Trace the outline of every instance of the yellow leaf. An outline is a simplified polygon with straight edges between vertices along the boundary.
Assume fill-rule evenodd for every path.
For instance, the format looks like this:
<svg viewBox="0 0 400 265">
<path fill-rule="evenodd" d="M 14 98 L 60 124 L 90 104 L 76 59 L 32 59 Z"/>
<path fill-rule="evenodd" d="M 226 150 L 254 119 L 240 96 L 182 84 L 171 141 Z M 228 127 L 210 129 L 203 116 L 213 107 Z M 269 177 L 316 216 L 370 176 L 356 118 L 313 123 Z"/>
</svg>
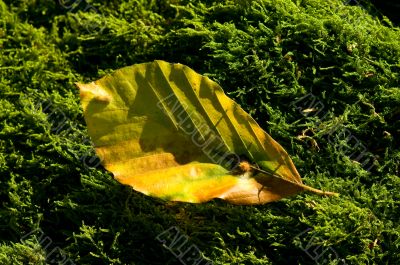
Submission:
<svg viewBox="0 0 400 265">
<path fill-rule="evenodd" d="M 122 68 L 110 75 L 88 84 L 77 84 L 80 90 L 81 102 L 90 137 L 94 143 L 98 156 L 102 159 L 104 167 L 113 173 L 117 180 L 142 193 L 172 201 L 203 202 L 216 198 L 220 198 L 236 204 L 259 204 L 277 200 L 304 190 L 329 195 L 334 193 L 324 192 L 304 185 L 295 167 L 285 150 L 263 130 L 258 125 L 240 106 L 225 95 L 219 85 L 208 78 L 197 73 L 188 67 L 180 64 L 172 64 L 162 61 L 156 61 Z"/>
</svg>

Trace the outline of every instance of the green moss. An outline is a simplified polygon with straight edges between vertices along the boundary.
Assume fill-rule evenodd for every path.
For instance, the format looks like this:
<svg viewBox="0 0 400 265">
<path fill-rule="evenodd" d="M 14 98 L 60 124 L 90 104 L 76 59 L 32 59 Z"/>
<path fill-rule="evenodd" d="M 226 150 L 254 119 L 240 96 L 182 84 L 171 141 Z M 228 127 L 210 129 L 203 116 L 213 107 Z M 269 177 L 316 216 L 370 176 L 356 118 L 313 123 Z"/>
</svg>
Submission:
<svg viewBox="0 0 400 265">
<path fill-rule="evenodd" d="M 114 1 L 81 1 L 79 5 L 69 6 L 73 1 L 4 1 L 0 2 L 0 198 L 0 264 L 43 264 L 70 260 L 77 264 L 183 264 L 155 238 L 169 227 L 177 226 L 214 264 L 343 264 L 342 259 L 348 264 L 397 264 L 400 259 L 399 224 L 400 174 L 400 30 L 366 1 L 362 1 L 364 8 L 354 5 L 344 5 L 338 0 L 327 1 L 307 0 L 292 1 L 274 0 L 240 1 L 136 0 Z M 289 152 L 306 183 L 316 187 L 342 193 L 339 198 L 323 198 L 308 194 L 302 194 L 268 205 L 249 207 L 228 205 L 221 201 L 198 205 L 165 202 L 142 195 L 121 185 L 92 158 L 94 151 L 88 138 L 74 82 L 92 81 L 118 68 L 157 59 L 185 64 L 219 82 L 226 92 L 246 109 Z M 43 235 L 51 239 L 50 247 L 41 241 Z M 313 258 L 315 247 L 318 254 L 327 251 L 325 255 Z M 38 230 L 28 238 L 21 240 L 27 233 Z"/>
</svg>

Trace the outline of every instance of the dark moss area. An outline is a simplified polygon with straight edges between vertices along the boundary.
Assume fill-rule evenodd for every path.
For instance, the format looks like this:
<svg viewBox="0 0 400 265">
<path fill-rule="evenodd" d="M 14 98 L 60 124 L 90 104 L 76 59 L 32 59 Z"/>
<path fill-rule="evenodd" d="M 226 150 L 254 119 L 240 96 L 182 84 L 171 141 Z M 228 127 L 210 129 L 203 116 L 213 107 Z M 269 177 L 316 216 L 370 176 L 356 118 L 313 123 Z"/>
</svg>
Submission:
<svg viewBox="0 0 400 265">
<path fill-rule="evenodd" d="M 184 264 L 157 239 L 158 235 L 174 225 L 215 264 L 339 264 L 398 264 L 400 260 L 400 30 L 371 5 L 345 5 L 339 0 L 324 1 L 310 0 L 204 1 L 174 0 L 74 1 L 29 0 L 19 1 L 0 1 L 0 264 L 60 264 L 64 261 L 79 264 Z M 219 201 L 198 205 L 165 202 L 144 196 L 120 184 L 93 159 L 94 151 L 88 138 L 74 82 L 92 81 L 120 67 L 158 59 L 185 64 L 219 82 L 226 92 L 257 120 L 291 155 L 305 182 L 314 187 L 341 193 L 339 198 L 326 198 L 304 193 L 270 204 L 259 206 L 235 206 Z"/>
</svg>

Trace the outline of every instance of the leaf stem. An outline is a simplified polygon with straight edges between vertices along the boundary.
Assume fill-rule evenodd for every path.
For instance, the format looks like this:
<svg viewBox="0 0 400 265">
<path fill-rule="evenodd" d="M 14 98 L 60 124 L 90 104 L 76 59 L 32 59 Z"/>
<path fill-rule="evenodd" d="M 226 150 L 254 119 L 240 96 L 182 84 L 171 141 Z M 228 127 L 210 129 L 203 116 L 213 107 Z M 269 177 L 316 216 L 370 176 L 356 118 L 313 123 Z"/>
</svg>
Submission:
<svg viewBox="0 0 400 265">
<path fill-rule="evenodd" d="M 284 181 L 285 180 L 299 186 L 305 190 L 319 195 L 326 196 L 339 196 L 339 193 L 326 191 L 320 190 L 306 185 L 302 183 L 299 183 L 284 179 Z M 283 179 L 280 176 L 270 172 L 266 171 L 254 166 L 249 166 L 253 169 L 260 172 L 271 176 L 274 177 Z"/>
<path fill-rule="evenodd" d="M 319 195 L 326 196 L 339 196 L 339 193 L 326 191 L 320 190 L 303 184 L 299 184 L 299 186 L 301 186 L 305 190 Z"/>
</svg>

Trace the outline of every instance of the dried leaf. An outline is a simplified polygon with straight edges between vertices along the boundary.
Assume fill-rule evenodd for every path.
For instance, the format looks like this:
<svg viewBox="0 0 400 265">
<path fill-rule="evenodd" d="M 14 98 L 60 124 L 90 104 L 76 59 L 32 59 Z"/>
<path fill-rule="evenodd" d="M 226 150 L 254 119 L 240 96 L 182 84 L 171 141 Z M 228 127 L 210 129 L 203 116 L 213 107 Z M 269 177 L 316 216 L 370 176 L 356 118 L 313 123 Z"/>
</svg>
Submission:
<svg viewBox="0 0 400 265">
<path fill-rule="evenodd" d="M 157 61 L 122 68 L 110 75 L 88 84 L 77 84 L 80 90 L 81 101 L 89 133 L 105 168 L 113 173 L 115 178 L 121 183 L 125 184 L 142 193 L 172 201 L 203 202 L 216 198 L 220 198 L 236 204 L 258 204 L 270 202 L 306 190 L 328 195 L 334 193 L 324 192 L 304 185 L 295 167 L 285 150 L 263 130 L 258 125 L 240 106 L 225 95 L 220 86 L 206 77 L 181 64 L 172 64 L 162 61 Z"/>
</svg>

